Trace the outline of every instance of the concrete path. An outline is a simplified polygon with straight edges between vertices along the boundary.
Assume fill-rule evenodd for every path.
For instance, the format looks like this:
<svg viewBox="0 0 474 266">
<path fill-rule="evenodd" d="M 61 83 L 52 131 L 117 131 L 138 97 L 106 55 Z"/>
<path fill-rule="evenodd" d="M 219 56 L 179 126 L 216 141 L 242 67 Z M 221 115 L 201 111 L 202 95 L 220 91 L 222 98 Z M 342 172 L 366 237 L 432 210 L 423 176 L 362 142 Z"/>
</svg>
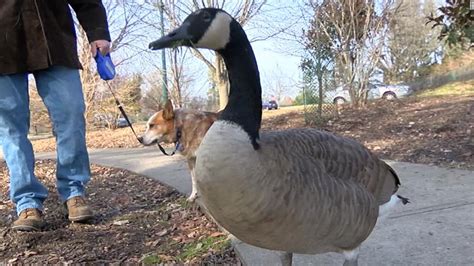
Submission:
<svg viewBox="0 0 474 266">
<path fill-rule="evenodd" d="M 474 265 L 474 172 L 458 170 L 452 170 L 422 165 L 394 162 L 389 162 L 399 174 L 402 182 L 400 194 L 409 198 L 413 203 L 400 208 L 385 221 L 377 225 L 373 233 L 362 247 L 358 265 Z M 191 182 L 187 167 L 181 156 L 166 157 L 154 148 L 90 150 L 91 163 L 127 169 L 154 179 L 176 188 L 180 192 L 189 194 L 191 190 Z M 250 246 L 240 242 L 235 242 L 236 250 L 247 265 L 279 265 L 278 253 Z M 294 259 L 294 265 L 342 265 L 343 259 L 340 254 L 324 254 L 322 255 L 296 255 Z M 37 158 L 53 158 L 54 154 L 39 154 Z"/>
</svg>

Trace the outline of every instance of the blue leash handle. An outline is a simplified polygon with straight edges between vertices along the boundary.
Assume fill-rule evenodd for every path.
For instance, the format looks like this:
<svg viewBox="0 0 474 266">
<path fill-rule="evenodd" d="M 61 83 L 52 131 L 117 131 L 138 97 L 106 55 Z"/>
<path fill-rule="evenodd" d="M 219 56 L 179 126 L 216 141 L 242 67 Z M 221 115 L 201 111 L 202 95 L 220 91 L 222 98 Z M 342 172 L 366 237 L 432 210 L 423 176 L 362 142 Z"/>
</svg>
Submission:
<svg viewBox="0 0 474 266">
<path fill-rule="evenodd" d="M 97 48 L 97 53 L 95 59 L 95 60 L 97 64 L 97 69 L 100 77 L 104 80 L 110 80 L 114 78 L 116 73 L 115 71 L 115 67 L 113 63 L 109 52 L 107 55 L 102 55 L 102 53 Z"/>
</svg>

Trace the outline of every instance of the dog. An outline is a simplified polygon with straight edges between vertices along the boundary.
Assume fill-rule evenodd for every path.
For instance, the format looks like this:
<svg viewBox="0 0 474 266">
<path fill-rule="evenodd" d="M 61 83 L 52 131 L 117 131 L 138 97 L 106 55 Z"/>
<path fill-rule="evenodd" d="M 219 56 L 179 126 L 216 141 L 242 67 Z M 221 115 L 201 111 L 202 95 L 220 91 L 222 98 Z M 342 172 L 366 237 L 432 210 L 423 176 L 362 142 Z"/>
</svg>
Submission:
<svg viewBox="0 0 474 266">
<path fill-rule="evenodd" d="M 174 109 L 170 100 L 168 100 L 165 105 L 163 110 L 158 111 L 150 117 L 147 123 L 145 132 L 139 139 L 142 144 L 148 146 L 157 143 L 174 143 L 178 152 L 186 158 L 191 175 L 192 181 L 192 192 L 187 201 L 194 202 L 198 196 L 196 185 L 194 169 L 196 160 L 196 152 L 203 138 L 216 119 L 217 120 L 219 113 L 201 111 L 185 109 Z"/>
</svg>

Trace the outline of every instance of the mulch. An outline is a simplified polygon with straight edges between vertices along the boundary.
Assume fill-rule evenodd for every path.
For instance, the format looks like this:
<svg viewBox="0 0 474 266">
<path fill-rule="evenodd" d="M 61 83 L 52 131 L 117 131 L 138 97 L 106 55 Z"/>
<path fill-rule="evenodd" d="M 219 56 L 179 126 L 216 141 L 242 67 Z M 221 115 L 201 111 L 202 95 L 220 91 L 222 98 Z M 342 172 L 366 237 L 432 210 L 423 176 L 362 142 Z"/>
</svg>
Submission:
<svg viewBox="0 0 474 266">
<path fill-rule="evenodd" d="M 314 125 L 314 127 L 357 140 L 383 159 L 432 165 L 451 168 L 457 168 L 474 170 L 474 96 L 451 96 L 449 97 L 411 98 L 402 100 L 390 101 L 382 100 L 371 102 L 365 107 L 357 109 L 346 106 L 342 107 L 339 114 L 319 125 Z M 263 130 L 276 130 L 299 127 L 309 127 L 305 122 L 303 110 L 270 117 L 262 122 Z"/>
<path fill-rule="evenodd" d="M 84 263 L 111 263 L 115 264 L 130 263 L 155 264 L 159 263 L 200 264 L 240 264 L 225 234 L 194 205 L 187 203 L 184 197 L 171 188 L 150 179 L 124 170 L 92 165 L 93 176 L 88 186 L 88 199 L 97 216 L 90 224 L 70 223 L 67 219 L 67 213 L 64 207 L 59 201 L 55 187 L 55 161 L 49 160 L 36 161 L 36 175 L 48 188 L 50 194 L 45 203 L 45 218 L 47 225 L 44 231 L 25 233 L 10 230 L 10 226 L 16 217 L 11 203 L 8 198 L 8 171 L 4 163 L 0 161 L 0 264 L 33 264 Z"/>
<path fill-rule="evenodd" d="M 380 100 L 370 102 L 366 107 L 357 109 L 346 105 L 339 109 L 339 113 L 324 123 L 317 125 L 306 125 L 303 108 L 286 110 L 286 109 L 267 111 L 262 122 L 262 131 L 275 130 L 303 127 L 315 127 L 357 140 L 366 146 L 382 158 L 392 160 L 433 165 L 444 167 L 468 169 L 474 169 L 474 96 L 470 95 L 458 96 L 451 95 L 443 97 L 411 97 L 401 100 L 390 101 Z M 90 149 L 113 148 L 124 148 L 141 147 L 128 127 L 115 130 L 104 130 L 89 131 L 87 135 L 87 144 Z M 32 141 L 35 152 L 53 151 L 56 146 L 53 138 Z M 134 126 L 139 134 L 145 130 L 144 124 L 139 124 Z"/>
</svg>

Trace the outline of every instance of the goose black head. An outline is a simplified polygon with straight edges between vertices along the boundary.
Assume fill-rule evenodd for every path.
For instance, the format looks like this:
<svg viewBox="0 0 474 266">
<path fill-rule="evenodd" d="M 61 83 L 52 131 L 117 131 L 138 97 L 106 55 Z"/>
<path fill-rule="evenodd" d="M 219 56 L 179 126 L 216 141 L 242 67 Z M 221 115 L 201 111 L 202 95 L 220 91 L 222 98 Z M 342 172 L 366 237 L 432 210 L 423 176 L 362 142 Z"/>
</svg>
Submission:
<svg viewBox="0 0 474 266">
<path fill-rule="evenodd" d="M 247 133 L 255 150 L 259 148 L 258 140 L 261 121 L 262 108 L 261 107 L 261 87 L 258 68 L 253 50 L 244 30 L 239 23 L 223 10 L 214 8 L 203 8 L 191 14 L 183 21 L 182 25 L 165 36 L 149 44 L 150 49 L 155 50 L 180 46 L 189 46 L 199 48 L 205 48 L 213 50 L 219 53 L 222 57 L 227 68 L 230 86 L 229 98 L 228 102 L 219 119 L 225 121 L 230 122 L 239 126 Z"/>
<path fill-rule="evenodd" d="M 183 22 L 181 26 L 159 39 L 149 44 L 149 48 L 153 50 L 176 47 L 179 46 L 192 46 L 198 48 L 205 48 L 218 51 L 225 48 L 230 38 L 230 26 L 233 19 L 230 15 L 221 9 L 211 8 L 205 8 L 194 12 L 187 17 Z"/>
</svg>

